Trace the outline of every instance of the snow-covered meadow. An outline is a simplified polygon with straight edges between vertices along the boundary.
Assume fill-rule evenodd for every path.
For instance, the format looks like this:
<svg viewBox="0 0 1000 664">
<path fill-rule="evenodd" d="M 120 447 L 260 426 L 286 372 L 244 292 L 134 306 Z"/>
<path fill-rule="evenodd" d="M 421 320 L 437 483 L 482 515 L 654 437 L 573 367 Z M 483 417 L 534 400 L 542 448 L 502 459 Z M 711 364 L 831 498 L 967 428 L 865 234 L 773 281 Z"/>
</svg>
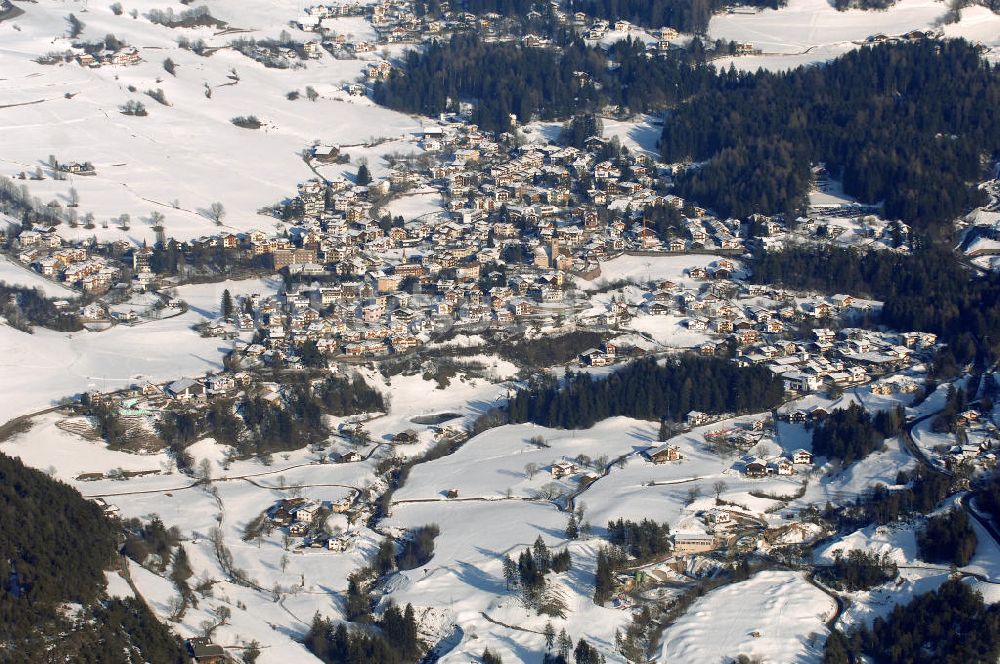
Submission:
<svg viewBox="0 0 1000 664">
<path fill-rule="evenodd" d="M 256 212 L 295 194 L 296 184 L 315 175 L 299 154 L 315 142 L 344 146 L 353 157 L 367 157 L 374 167 L 391 146 L 364 148 L 363 143 L 411 138 L 421 125 L 416 119 L 377 107 L 363 97 L 350 97 L 340 88 L 362 75 L 367 60 L 338 60 L 325 53 L 301 69 L 269 69 L 226 47 L 233 38 L 276 38 L 283 28 L 302 41 L 311 37 L 286 25 L 301 12 L 301 2 L 212 2 L 211 13 L 240 32 L 220 33 L 210 28 L 174 29 L 152 23 L 144 15 L 151 9 L 165 10 L 164 3 L 142 0 L 126 3 L 126 12 L 117 17 L 106 3 L 78 4 L 44 0 L 25 6 L 25 14 L 0 23 L 0 140 L 0 172 L 7 177 L 45 167 L 45 180 L 24 182 L 34 197 L 67 203 L 71 186 L 79 192 L 79 214 L 94 213 L 96 229 L 63 229 L 69 237 L 121 238 L 136 243 L 155 237 L 148 219 L 153 212 L 164 214 L 167 234 L 182 240 L 219 231 L 206 212 L 213 202 L 221 202 L 227 211 L 222 227 L 233 230 L 273 230 L 274 220 Z M 80 40 L 97 41 L 109 34 L 140 49 L 143 61 L 134 66 L 82 67 L 75 62 L 41 66 L 34 58 L 69 48 L 66 16 L 72 11 L 85 24 Z M 62 161 L 92 161 L 97 175 L 52 180 L 45 165 L 50 154 Z M 220 48 L 206 58 L 176 46 L 180 36 Z M 370 24 L 345 18 L 342 33 L 370 39 Z M 255 114 L 265 125 L 257 131 L 232 125 L 231 118 Z M 122 115 L 118 108 L 130 99 L 144 103 L 148 117 Z M 121 230 L 113 220 L 125 212 L 133 218 L 129 230 Z M 162 105 L 143 93 L 161 88 L 169 105 Z M 320 95 L 315 102 L 305 99 L 304 88 L 311 85 Z M 166 72 L 162 63 L 168 56 L 176 65 L 176 76 Z M 285 96 L 296 89 L 303 95 L 293 102 Z M 172 3 L 176 13 L 186 8 L 181 3 Z"/>
<path fill-rule="evenodd" d="M 741 9 L 713 16 L 707 32 L 711 39 L 724 39 L 753 44 L 760 54 L 720 58 L 714 62 L 717 67 L 727 69 L 732 65 L 741 70 L 754 71 L 758 69 L 781 70 L 827 61 L 858 47 L 870 37 L 879 34 L 895 36 L 914 30 L 943 30 L 945 37 L 963 37 L 974 42 L 981 42 L 993 50 L 993 58 L 1000 43 L 1000 17 L 983 7 L 970 7 L 962 10 L 962 18 L 958 23 L 942 25 L 948 6 L 938 0 L 900 0 L 884 11 L 849 10 L 837 11 L 829 0 L 790 0 L 786 6 L 776 10 L 767 9 L 760 11 Z"/>
</svg>

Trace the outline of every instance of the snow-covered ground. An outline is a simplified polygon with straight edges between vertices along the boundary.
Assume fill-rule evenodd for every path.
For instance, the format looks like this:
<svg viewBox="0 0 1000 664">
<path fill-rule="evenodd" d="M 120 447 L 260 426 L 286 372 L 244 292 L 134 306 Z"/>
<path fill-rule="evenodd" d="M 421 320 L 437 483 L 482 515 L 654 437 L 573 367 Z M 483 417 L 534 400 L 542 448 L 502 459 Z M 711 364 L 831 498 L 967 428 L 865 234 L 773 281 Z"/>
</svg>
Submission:
<svg viewBox="0 0 1000 664">
<path fill-rule="evenodd" d="M 710 38 L 752 43 L 762 54 L 722 58 L 713 63 L 720 68 L 728 68 L 731 64 L 741 70 L 754 71 L 759 68 L 778 70 L 829 60 L 857 47 L 870 36 L 878 34 L 899 35 L 914 30 L 932 30 L 941 28 L 941 21 L 947 10 L 946 4 L 937 0 L 901 0 L 885 11 L 851 10 L 840 12 L 827 0 L 790 0 L 786 6 L 776 10 L 768 9 L 758 12 L 742 9 L 713 16 L 708 31 Z M 945 37 L 962 37 L 994 47 L 1000 46 L 1000 17 L 979 6 L 962 10 L 962 21 L 944 27 Z"/>
<path fill-rule="evenodd" d="M 606 119 L 602 120 L 604 127 L 604 136 L 608 138 L 617 137 L 623 146 L 627 147 L 632 151 L 643 153 L 652 156 L 657 156 L 659 152 L 657 145 L 662 132 L 662 123 L 653 116 L 642 116 L 636 119 L 625 121 Z"/>
<path fill-rule="evenodd" d="M 377 138 L 409 138 L 419 127 L 418 121 L 340 92 L 343 82 L 353 82 L 363 71 L 365 60 L 337 60 L 326 54 L 301 69 L 269 69 L 226 47 L 205 58 L 176 47 L 176 38 L 203 39 L 211 47 L 225 47 L 234 37 L 275 38 L 283 28 L 302 41 L 313 37 L 286 27 L 302 11 L 301 2 L 212 2 L 212 14 L 250 32 L 217 36 L 212 29 L 173 29 L 153 24 L 143 16 L 151 9 L 164 9 L 163 3 L 144 0 L 131 1 L 122 16 L 114 16 L 106 2 L 77 7 L 53 0 L 36 3 L 23 5 L 24 15 L 0 24 L 0 143 L 0 173 L 9 176 L 44 165 L 51 153 L 61 161 L 92 161 L 98 174 L 55 181 L 47 172 L 44 181 L 25 181 L 34 197 L 67 203 L 70 186 L 80 192 L 79 214 L 94 213 L 97 228 L 62 229 L 69 236 L 153 240 L 148 218 L 154 210 L 166 215 L 166 233 L 181 240 L 218 231 L 205 212 L 217 200 L 228 210 L 222 223 L 231 230 L 272 229 L 274 221 L 256 211 L 295 194 L 296 184 L 313 176 L 299 152 L 314 143 L 353 145 Z M 140 49 L 143 60 L 139 65 L 87 69 L 74 62 L 42 66 L 31 60 L 52 51 L 67 50 L 66 15 L 73 10 L 85 25 L 81 39 L 95 41 L 110 33 Z M 144 103 L 149 117 L 129 117 L 119 113 L 119 106 L 131 99 Z M 230 123 L 232 117 L 253 114 L 266 124 L 261 130 L 242 129 Z M 287 100 L 285 93 L 311 86 L 321 95 L 317 101 Z M 122 231 L 113 223 L 105 230 L 101 224 L 126 212 L 132 216 L 131 230 Z M 344 33 L 367 38 L 363 21 L 345 19 Z M 142 93 L 148 89 L 162 89 L 170 106 L 164 106 Z M 176 77 L 165 72 L 161 62 L 168 56 L 177 64 Z M 390 147 L 357 154 L 373 162 Z M 140 13 L 135 20 L 128 15 L 133 8 Z M 185 9 L 175 2 L 175 13 Z M 229 77 L 235 69 L 239 82 Z"/>
<path fill-rule="evenodd" d="M 384 209 L 394 217 L 401 215 L 406 222 L 444 211 L 443 198 L 439 192 L 431 190 L 424 192 L 408 192 L 393 199 Z"/>
<path fill-rule="evenodd" d="M 592 281 L 577 280 L 581 286 L 589 291 L 620 280 L 628 280 L 644 284 L 651 281 L 668 280 L 678 284 L 692 283 L 695 281 L 686 276 L 685 271 L 691 268 L 708 266 L 722 257 L 708 254 L 696 254 L 649 256 L 623 254 L 611 260 L 601 263 L 601 275 Z"/>
<path fill-rule="evenodd" d="M 49 298 L 66 298 L 75 299 L 79 295 L 65 286 L 42 276 L 36 272 L 12 261 L 8 257 L 0 255 L 0 281 L 12 286 L 16 286 L 39 289 Z"/>
<path fill-rule="evenodd" d="M 741 655 L 759 657 L 762 661 L 787 663 L 820 661 L 827 631 L 824 622 L 834 615 L 836 608 L 834 600 L 806 581 L 801 573 L 764 571 L 748 580 L 712 591 L 696 602 L 685 615 L 664 632 L 660 654 L 661 661 L 718 662 Z"/>
<path fill-rule="evenodd" d="M 160 382 L 222 369 L 222 356 L 232 350 L 232 342 L 201 336 L 190 326 L 218 315 L 223 290 L 229 288 L 233 295 L 255 292 L 273 292 L 277 283 L 266 279 L 185 286 L 177 289 L 179 296 L 190 303 L 189 312 L 171 317 L 167 309 L 163 319 L 144 322 L 133 326 L 119 325 L 105 331 L 62 333 L 40 328 L 29 334 L 0 324 L 0 345 L 5 351 L 0 361 L 0 379 L 6 387 L 5 397 L 0 403 L 0 421 L 51 406 L 63 398 L 88 390 L 110 391 L 145 381 Z"/>
<path fill-rule="evenodd" d="M 152 239 L 151 213 L 163 213 L 167 234 L 182 240 L 218 231 L 205 212 L 215 200 L 225 205 L 224 228 L 272 230 L 275 220 L 256 211 L 294 194 L 295 184 L 313 176 L 351 176 L 363 159 L 377 178 L 387 173 L 386 154 L 420 152 L 412 140 L 421 122 L 340 92 L 362 73 L 366 60 L 335 60 L 327 54 L 298 70 L 270 70 L 225 47 L 232 37 L 204 28 L 174 30 L 150 23 L 143 15 L 163 2 L 132 0 L 119 17 L 108 7 L 43 0 L 21 6 L 26 14 L 0 24 L 0 174 L 11 176 L 43 167 L 44 180 L 23 180 L 33 197 L 68 203 L 71 187 L 80 194 L 79 214 L 94 213 L 98 228 L 59 229 L 66 237 L 122 238 L 134 243 Z M 750 480 L 738 474 L 738 451 L 713 449 L 704 439 L 705 431 L 747 423 L 748 417 L 731 419 L 673 437 L 684 459 L 655 465 L 640 454 L 657 441 L 657 424 L 619 416 L 578 432 L 512 424 L 481 433 L 453 454 L 414 467 L 377 529 L 399 532 L 435 522 L 441 529 L 432 559 L 423 567 L 395 575 L 380 589 L 382 601 L 412 602 L 426 622 L 456 627 L 454 648 L 441 661 L 467 662 L 488 646 L 509 661 L 533 661 L 544 648 L 541 618 L 503 587 L 502 555 L 516 555 L 540 536 L 551 547 L 572 552 L 572 569 L 550 578 L 567 603 L 566 616 L 552 621 L 575 638 L 585 637 L 615 662 L 614 633 L 632 620 L 629 612 L 592 604 L 596 554 L 609 519 L 652 519 L 686 531 L 703 529 L 700 513 L 723 499 L 772 526 L 783 522 L 776 510 L 805 485 L 805 495 L 788 501 L 789 508 L 852 500 L 870 484 L 892 484 L 897 472 L 916 463 L 897 439 L 845 471 L 828 464 L 790 476 Z M 348 574 L 369 562 L 382 534 L 335 514 L 328 525 L 352 535 L 347 551 L 291 551 L 278 535 L 246 543 L 241 537 L 247 524 L 279 499 L 294 496 L 333 502 L 382 484 L 374 469 L 386 456 L 417 457 L 432 445 L 433 425 L 463 427 L 506 400 L 518 367 L 492 355 L 480 336 L 460 335 L 440 346 L 467 349 L 463 359 L 484 365 L 483 378 L 459 373 L 444 387 L 418 374 L 386 377 L 369 366 L 358 370 L 389 397 L 390 409 L 363 423 L 373 440 L 357 463 L 318 463 L 331 452 L 301 449 L 275 455 L 269 467 L 256 460 L 231 461 L 229 448 L 205 438 L 188 449 L 198 466 L 205 460 L 212 483 L 206 488 L 179 472 L 167 453 L 127 454 L 80 435 L 86 422 L 57 411 L 36 417 L 31 427 L 0 442 L 0 449 L 94 497 L 107 496 L 125 518 L 158 516 L 180 530 L 197 579 L 217 579 L 211 594 L 173 626 L 184 636 L 194 635 L 217 606 L 231 607 L 232 618 L 216 632 L 216 640 L 234 648 L 254 638 L 263 644 L 262 664 L 309 660 L 299 640 L 314 613 L 341 618 Z M 281 280 L 271 278 L 176 287 L 171 294 L 188 303 L 188 312 L 99 332 L 58 333 L 39 328 L 31 335 L 0 324 L 0 379 L 5 386 L 0 421 L 55 405 L 61 398 L 90 389 L 106 391 L 145 381 L 162 382 L 217 369 L 233 342 L 200 336 L 191 326 L 218 316 L 223 289 L 234 295 L 277 292 Z M 662 659 L 712 663 L 741 653 L 778 662 L 817 661 L 834 601 L 795 572 L 763 572 L 744 582 L 710 592 L 662 635 Z M 825 0 L 793 0 L 783 10 L 722 14 L 711 22 L 711 37 L 753 42 L 765 54 L 732 59 L 739 68 L 785 67 L 829 59 L 877 32 L 892 34 L 932 26 L 946 8 L 933 0 L 902 0 L 888 12 L 835 12 Z M 841 624 L 864 621 L 891 609 L 893 601 L 936 587 L 947 574 L 915 561 L 914 529 L 860 531 L 831 546 L 887 550 L 906 568 L 899 588 L 860 596 Z M 144 62 L 134 67 L 83 68 L 72 62 L 43 67 L 32 59 L 70 46 L 64 35 L 69 10 L 84 22 L 83 40 L 98 40 L 110 33 L 140 49 Z M 695 283 L 684 271 L 716 262 L 714 255 L 622 256 L 602 264 L 602 276 L 578 286 L 593 292 L 614 281 Z M 212 0 L 211 12 L 253 38 L 275 37 L 304 7 L 290 0 Z M 696 345 L 707 337 L 687 330 L 678 316 L 634 317 L 623 340 L 652 350 Z M 605 133 L 632 149 L 654 154 L 660 130 L 652 116 L 631 121 L 605 121 Z M 173 613 L 177 592 L 168 580 L 131 563 L 131 580 L 161 619 Z M 972 7 L 944 33 L 1000 44 L 997 15 Z M 438 191 L 422 190 L 398 197 L 385 208 L 409 222 L 443 210 Z M 782 423 L 753 452 L 772 456 L 811 446 L 806 426 Z M 815 395 L 787 407 L 864 405 L 881 409 L 910 399 L 872 396 L 861 387 L 834 401 Z M 68 298 L 73 292 L 0 258 L 0 280 Z M 981 545 L 966 571 L 997 579 L 1000 552 L 976 523 Z M 595 538 L 567 541 L 563 494 L 574 495 Z M 315 142 L 341 146 L 351 160 L 310 169 L 300 152 Z M 210 535 L 215 528 L 255 589 L 228 582 Z M 62 161 L 92 161 L 98 174 L 55 180 L 45 164 L 50 153 Z M 593 296 L 594 314 L 604 311 L 612 295 L 638 305 L 648 293 L 633 285 Z M 341 18 L 337 30 L 352 39 L 373 39 L 370 22 Z M 222 48 L 207 58 L 175 47 L 179 35 Z M 127 99 L 144 102 L 150 117 L 126 117 L 117 110 Z M 556 480 L 551 465 L 577 458 L 582 472 Z M 235 128 L 230 118 L 253 113 L 265 123 L 257 131 Z M 529 139 L 556 137 L 559 123 L 533 123 Z M 945 441 L 928 432 L 929 419 L 914 434 L 927 450 Z M 940 389 L 910 415 L 931 414 L 944 402 Z M 417 432 L 418 443 L 397 445 L 391 438 L 407 428 Z M 285 96 L 308 85 L 320 94 L 315 102 Z M 122 578 L 111 576 L 110 594 L 132 593 Z M 152 298 L 136 297 L 115 310 L 149 307 Z M 160 105 L 142 92 L 161 87 L 170 105 Z M 817 205 L 839 203 L 838 191 L 816 195 Z M 124 212 L 133 218 L 127 231 L 110 221 Z M 345 452 L 349 443 L 332 435 L 331 448 Z M 176 77 L 162 68 L 167 56 L 177 63 Z M 579 481 L 584 471 L 597 477 L 586 489 Z M 986 591 L 998 595 L 992 584 L 976 581 Z M 314 37 L 288 28 L 294 39 Z"/>
<path fill-rule="evenodd" d="M 684 323 L 688 318 L 669 315 L 645 315 L 635 317 L 628 322 L 628 328 L 647 335 L 659 344 L 669 347 L 690 348 L 712 339 L 708 333 L 689 330 Z"/>
</svg>

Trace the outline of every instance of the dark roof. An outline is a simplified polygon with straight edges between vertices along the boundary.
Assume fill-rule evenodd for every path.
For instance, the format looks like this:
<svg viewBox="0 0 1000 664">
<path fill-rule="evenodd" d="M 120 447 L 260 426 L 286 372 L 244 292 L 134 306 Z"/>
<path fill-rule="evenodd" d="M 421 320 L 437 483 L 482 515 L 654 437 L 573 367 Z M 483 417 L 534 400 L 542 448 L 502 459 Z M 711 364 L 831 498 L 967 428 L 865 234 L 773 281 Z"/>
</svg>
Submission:
<svg viewBox="0 0 1000 664">
<path fill-rule="evenodd" d="M 206 639 L 200 638 L 195 638 L 188 641 L 188 648 L 192 656 L 197 659 L 198 658 L 225 657 L 225 652 L 222 646 L 217 644 L 212 643 Z"/>
</svg>

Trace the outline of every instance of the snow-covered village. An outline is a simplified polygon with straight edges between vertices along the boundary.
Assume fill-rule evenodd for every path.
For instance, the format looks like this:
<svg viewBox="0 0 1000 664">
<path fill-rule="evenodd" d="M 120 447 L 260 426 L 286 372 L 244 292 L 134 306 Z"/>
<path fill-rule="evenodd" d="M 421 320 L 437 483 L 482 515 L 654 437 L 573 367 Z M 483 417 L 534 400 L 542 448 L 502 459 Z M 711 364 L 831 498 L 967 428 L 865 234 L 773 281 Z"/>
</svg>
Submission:
<svg viewBox="0 0 1000 664">
<path fill-rule="evenodd" d="M 277 663 L 568 662 L 818 663 L 997 662 L 1000 657 L 1000 371 L 1000 117 L 1000 18 L 991 3 L 920 0 L 643 1 L 391 0 L 313 4 L 280 0 L 0 0 L 0 513 L 0 661 L 21 662 Z"/>
</svg>

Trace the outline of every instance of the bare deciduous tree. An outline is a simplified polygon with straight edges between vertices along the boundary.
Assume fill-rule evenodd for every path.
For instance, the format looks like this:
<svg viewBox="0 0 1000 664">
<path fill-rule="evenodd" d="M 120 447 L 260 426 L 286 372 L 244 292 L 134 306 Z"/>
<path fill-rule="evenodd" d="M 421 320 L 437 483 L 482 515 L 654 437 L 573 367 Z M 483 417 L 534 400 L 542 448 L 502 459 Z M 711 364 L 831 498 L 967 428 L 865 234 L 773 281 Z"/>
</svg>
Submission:
<svg viewBox="0 0 1000 664">
<path fill-rule="evenodd" d="M 209 208 L 208 213 L 209 217 L 217 223 L 221 225 L 222 220 L 226 213 L 225 209 L 221 202 L 213 202 Z"/>
</svg>

